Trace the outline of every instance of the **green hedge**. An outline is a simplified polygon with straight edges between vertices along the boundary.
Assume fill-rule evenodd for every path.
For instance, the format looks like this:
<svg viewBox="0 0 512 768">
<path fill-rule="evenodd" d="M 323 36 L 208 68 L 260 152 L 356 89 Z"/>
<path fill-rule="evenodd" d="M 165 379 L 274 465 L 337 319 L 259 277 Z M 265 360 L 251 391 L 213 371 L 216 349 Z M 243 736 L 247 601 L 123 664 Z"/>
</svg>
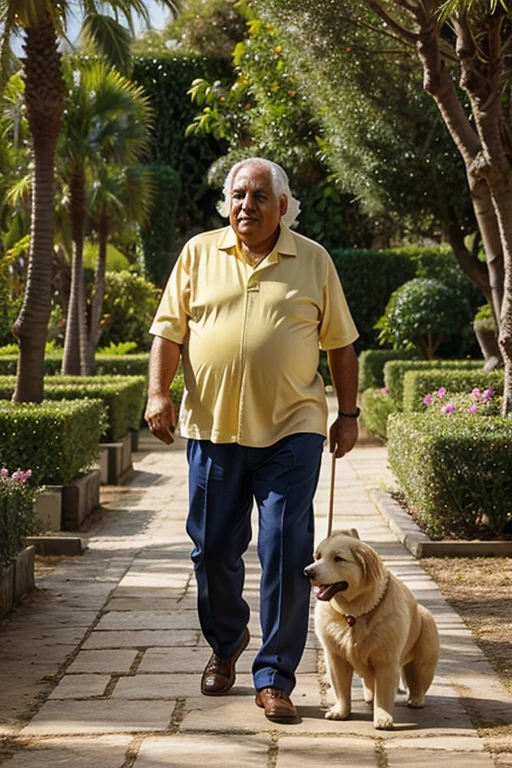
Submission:
<svg viewBox="0 0 512 768">
<path fill-rule="evenodd" d="M 395 360 L 384 363 L 384 382 L 390 396 L 401 410 L 403 406 L 403 379 L 406 372 L 414 370 L 422 371 L 433 370 L 446 371 L 451 369 L 456 370 L 474 370 L 483 369 L 483 360 L 436 360 L 432 361 L 420 360 Z"/>
<path fill-rule="evenodd" d="M 82 377 L 61 376 L 45 379 L 45 400 L 71 400 L 87 398 L 99 399 L 104 403 L 106 415 L 106 429 L 102 441 L 109 442 L 120 440 L 128 434 L 131 429 L 135 430 L 139 428 L 144 407 L 146 380 L 141 376 L 106 376 Z M 15 381 L 13 377 L 0 377 L 0 399 L 10 399 L 14 391 Z"/>
<path fill-rule="evenodd" d="M 360 395 L 361 411 L 361 421 L 363 426 L 370 432 L 385 438 L 387 437 L 387 421 L 390 414 L 396 412 L 396 406 L 388 394 L 383 394 L 380 389 L 368 388 Z"/>
<path fill-rule="evenodd" d="M 16 404 L 8 402 L 0 402 L 0 465 L 12 471 L 19 467 L 32 470 L 32 481 L 38 485 L 45 484 L 66 485 L 98 458 L 100 437 L 104 418 L 104 407 L 102 401 L 90 399 L 64 402 L 47 402 L 40 404 Z"/>
<path fill-rule="evenodd" d="M 359 391 L 363 392 L 367 389 L 380 388 L 384 387 L 384 365 L 391 360 L 410 360 L 415 358 L 414 352 L 410 351 L 398 351 L 387 349 L 367 349 L 360 353 L 358 357 L 359 369 Z"/>
<path fill-rule="evenodd" d="M 125 355 L 96 355 L 96 375 L 146 375 L 148 370 L 149 354 L 148 352 Z M 18 354 L 14 355 L 0 356 L 0 376 L 11 375 L 16 375 L 18 360 Z M 45 375 L 49 376 L 60 375 L 62 366 L 62 356 L 57 355 L 53 356 L 46 356 L 44 363 Z"/>
<path fill-rule="evenodd" d="M 408 371 L 403 376 L 403 412 L 424 411 L 423 397 L 443 387 L 449 393 L 469 393 L 476 387 L 483 389 L 489 388 L 497 395 L 502 395 L 504 387 L 504 370 L 498 370 L 487 372 L 482 369 L 476 370 L 458 370 L 450 369 L 442 370 Z"/>
<path fill-rule="evenodd" d="M 5 467 L 0 476 L 0 568 L 9 566 L 24 548 L 26 537 L 39 531 L 40 525 L 35 513 L 35 502 L 38 490 L 23 472 L 16 470 L 12 473 L 7 474 Z"/>
<path fill-rule="evenodd" d="M 426 414 L 393 414 L 388 421 L 388 459 L 409 507 L 420 524 L 432 538 L 483 539 L 506 538 L 505 532 L 512 520 L 512 420 L 508 418 L 462 414 L 443 414 L 431 412 Z"/>
</svg>

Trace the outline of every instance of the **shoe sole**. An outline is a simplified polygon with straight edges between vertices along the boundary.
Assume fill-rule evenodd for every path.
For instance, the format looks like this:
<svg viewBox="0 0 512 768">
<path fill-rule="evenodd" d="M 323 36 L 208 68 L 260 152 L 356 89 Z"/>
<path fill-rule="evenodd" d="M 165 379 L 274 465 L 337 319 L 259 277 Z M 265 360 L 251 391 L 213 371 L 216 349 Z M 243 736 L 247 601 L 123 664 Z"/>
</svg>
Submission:
<svg viewBox="0 0 512 768">
<path fill-rule="evenodd" d="M 209 696 L 219 696 L 223 695 L 229 691 L 234 685 L 236 681 L 236 674 L 233 674 L 233 680 L 226 687 L 219 691 L 212 692 L 210 691 L 204 691 L 201 685 L 201 691 L 202 695 Z M 236 663 L 243 652 L 247 647 L 250 641 L 250 635 L 248 630 L 246 630 L 246 634 L 245 641 L 243 641 L 241 646 L 232 664 L 236 664 Z"/>
</svg>

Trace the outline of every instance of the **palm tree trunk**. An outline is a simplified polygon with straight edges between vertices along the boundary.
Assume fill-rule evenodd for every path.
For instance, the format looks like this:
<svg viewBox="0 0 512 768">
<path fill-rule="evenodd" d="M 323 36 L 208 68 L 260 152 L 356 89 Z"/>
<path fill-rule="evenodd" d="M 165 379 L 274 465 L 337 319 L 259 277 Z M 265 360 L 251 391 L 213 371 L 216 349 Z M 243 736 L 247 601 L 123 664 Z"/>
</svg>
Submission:
<svg viewBox="0 0 512 768">
<path fill-rule="evenodd" d="M 24 47 L 26 54 L 24 62 L 25 96 L 29 126 L 33 142 L 34 171 L 33 175 L 30 249 L 26 288 L 22 308 L 13 328 L 20 345 L 20 354 L 14 398 L 15 402 L 39 402 L 43 399 L 44 355 L 47 329 L 51 306 L 54 201 L 54 164 L 55 150 L 63 113 L 64 86 L 61 71 L 61 57 L 57 47 L 57 38 L 51 18 L 45 13 L 37 26 L 27 29 Z"/>
<path fill-rule="evenodd" d="M 72 171 L 70 182 L 70 214 L 72 233 L 73 247 L 71 281 L 65 337 L 62 373 L 68 375 L 80 375 L 86 372 L 86 363 L 87 333 L 85 306 L 85 293 L 83 263 L 83 249 L 86 212 L 85 175 L 83 166 L 79 165 Z"/>
<path fill-rule="evenodd" d="M 88 349 L 88 356 L 86 374 L 91 376 L 95 371 L 95 353 L 99 338 L 102 311 L 105 288 L 106 260 L 107 254 L 108 230 L 108 217 L 102 216 L 98 226 L 99 244 L 99 248 L 98 261 L 96 266 L 94 296 L 93 295 L 92 305 Z"/>
</svg>

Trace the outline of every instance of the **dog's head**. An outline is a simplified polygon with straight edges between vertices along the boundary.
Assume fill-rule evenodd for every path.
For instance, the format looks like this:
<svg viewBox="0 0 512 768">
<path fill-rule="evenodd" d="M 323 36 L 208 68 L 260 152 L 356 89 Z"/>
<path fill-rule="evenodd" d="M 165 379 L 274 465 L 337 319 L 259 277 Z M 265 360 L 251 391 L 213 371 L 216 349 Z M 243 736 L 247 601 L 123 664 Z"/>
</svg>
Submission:
<svg viewBox="0 0 512 768">
<path fill-rule="evenodd" d="M 343 597 L 350 602 L 368 589 L 373 588 L 385 577 L 385 570 L 382 561 L 377 553 L 370 546 L 359 540 L 356 532 L 336 531 L 318 545 L 314 555 L 315 561 L 304 569 L 304 573 L 314 587 L 317 599 L 324 601 L 329 601 L 339 593 L 343 593 Z"/>
</svg>

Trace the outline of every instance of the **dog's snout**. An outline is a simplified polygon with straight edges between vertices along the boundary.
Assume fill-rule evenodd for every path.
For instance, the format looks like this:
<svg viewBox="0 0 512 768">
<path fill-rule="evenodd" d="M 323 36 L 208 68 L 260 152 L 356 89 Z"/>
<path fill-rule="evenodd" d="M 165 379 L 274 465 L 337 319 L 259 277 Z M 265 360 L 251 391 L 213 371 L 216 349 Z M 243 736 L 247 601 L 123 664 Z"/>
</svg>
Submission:
<svg viewBox="0 0 512 768">
<path fill-rule="evenodd" d="M 313 563 L 305 568 L 303 573 L 307 577 L 305 578 L 312 579 L 314 576 L 315 567 L 314 567 Z"/>
</svg>

